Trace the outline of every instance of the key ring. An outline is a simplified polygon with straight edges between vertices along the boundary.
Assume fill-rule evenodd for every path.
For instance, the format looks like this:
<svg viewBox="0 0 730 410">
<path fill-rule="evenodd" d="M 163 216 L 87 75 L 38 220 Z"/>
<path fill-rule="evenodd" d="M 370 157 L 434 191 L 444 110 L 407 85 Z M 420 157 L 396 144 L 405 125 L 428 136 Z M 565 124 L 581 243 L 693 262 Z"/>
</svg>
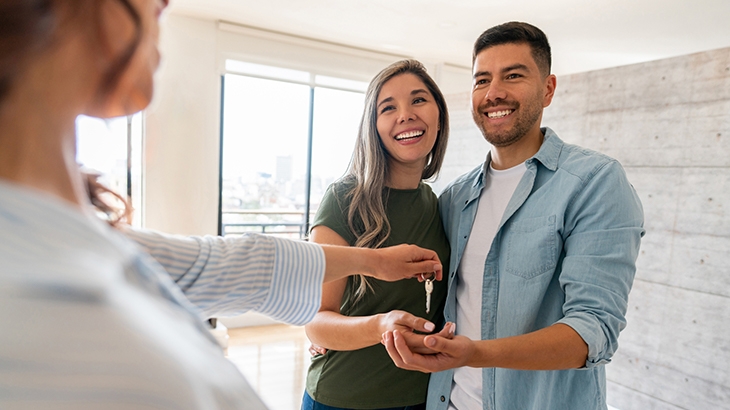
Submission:
<svg viewBox="0 0 730 410">
<path fill-rule="evenodd" d="M 432 276 L 427 279 L 424 277 L 424 273 L 421 273 L 420 276 L 422 280 L 422 281 L 433 280 L 431 279 L 435 276 L 435 272 L 433 275 L 434 276 Z"/>
</svg>

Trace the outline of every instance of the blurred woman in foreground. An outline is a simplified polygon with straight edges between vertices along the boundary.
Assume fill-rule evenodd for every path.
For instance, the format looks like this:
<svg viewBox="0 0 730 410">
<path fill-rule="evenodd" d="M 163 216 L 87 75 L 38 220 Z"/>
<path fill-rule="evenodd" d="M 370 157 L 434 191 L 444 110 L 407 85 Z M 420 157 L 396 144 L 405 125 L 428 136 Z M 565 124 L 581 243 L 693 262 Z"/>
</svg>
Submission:
<svg viewBox="0 0 730 410">
<path fill-rule="evenodd" d="M 322 282 L 361 273 L 387 280 L 410 278 L 441 268 L 435 253 L 411 245 L 375 250 L 320 246 L 253 235 L 242 239 L 157 237 L 158 256 L 167 254 L 166 270 L 134 243 L 98 219 L 89 203 L 85 182 L 75 161 L 75 119 L 80 113 L 104 118 L 130 114 L 147 107 L 153 94 L 153 74 L 160 58 L 157 49 L 158 19 L 168 1 L 164 0 L 0 0 L 0 277 L 0 409 L 170 408 L 178 409 L 265 408 L 233 364 L 227 361 L 203 324 L 203 316 L 234 314 L 250 308 L 300 324 L 314 316 L 320 303 Z"/>
</svg>

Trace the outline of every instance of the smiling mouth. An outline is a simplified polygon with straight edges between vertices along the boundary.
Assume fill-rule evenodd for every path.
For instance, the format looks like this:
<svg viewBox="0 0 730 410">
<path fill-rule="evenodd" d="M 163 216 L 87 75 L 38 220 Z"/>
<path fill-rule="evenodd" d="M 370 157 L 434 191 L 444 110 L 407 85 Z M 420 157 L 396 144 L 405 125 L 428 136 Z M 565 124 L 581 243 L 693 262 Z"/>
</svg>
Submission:
<svg viewBox="0 0 730 410">
<path fill-rule="evenodd" d="M 417 130 L 419 131 L 413 131 L 405 132 L 395 136 L 395 140 L 397 141 L 401 141 L 420 137 L 421 136 L 426 132 L 422 130 Z"/>
<path fill-rule="evenodd" d="M 504 117 L 510 115 L 513 111 L 514 113 L 514 109 L 506 109 L 508 110 L 504 110 L 492 112 L 488 112 L 487 114 L 488 118 L 493 119 L 503 118 Z"/>
</svg>

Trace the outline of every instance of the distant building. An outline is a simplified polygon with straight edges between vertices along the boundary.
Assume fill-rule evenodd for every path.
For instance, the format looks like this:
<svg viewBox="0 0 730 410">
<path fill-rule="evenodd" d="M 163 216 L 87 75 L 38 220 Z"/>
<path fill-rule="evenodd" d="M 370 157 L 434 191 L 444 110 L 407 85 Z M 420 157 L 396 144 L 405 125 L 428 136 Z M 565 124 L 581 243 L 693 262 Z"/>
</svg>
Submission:
<svg viewBox="0 0 730 410">
<path fill-rule="evenodd" d="M 284 182 L 288 182 L 292 180 L 293 174 L 293 156 L 276 156 L 276 181 L 280 183 Z"/>
</svg>

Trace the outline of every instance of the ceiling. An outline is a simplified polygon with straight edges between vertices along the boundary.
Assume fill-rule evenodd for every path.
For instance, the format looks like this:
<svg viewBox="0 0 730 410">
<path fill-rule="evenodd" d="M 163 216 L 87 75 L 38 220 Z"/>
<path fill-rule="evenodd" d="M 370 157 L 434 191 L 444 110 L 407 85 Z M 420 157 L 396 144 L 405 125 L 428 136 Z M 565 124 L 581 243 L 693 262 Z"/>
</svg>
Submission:
<svg viewBox="0 0 730 410">
<path fill-rule="evenodd" d="M 170 13 L 231 22 L 253 27 L 372 50 L 417 58 L 430 63 L 443 62 L 468 68 L 471 63 L 471 46 L 480 33 L 494 25 L 513 20 L 530 22 L 547 32 L 553 51 L 553 71 L 557 74 L 567 74 L 648 61 L 730 46 L 730 0 L 516 0 L 510 1 L 478 0 L 171 0 Z"/>
</svg>

